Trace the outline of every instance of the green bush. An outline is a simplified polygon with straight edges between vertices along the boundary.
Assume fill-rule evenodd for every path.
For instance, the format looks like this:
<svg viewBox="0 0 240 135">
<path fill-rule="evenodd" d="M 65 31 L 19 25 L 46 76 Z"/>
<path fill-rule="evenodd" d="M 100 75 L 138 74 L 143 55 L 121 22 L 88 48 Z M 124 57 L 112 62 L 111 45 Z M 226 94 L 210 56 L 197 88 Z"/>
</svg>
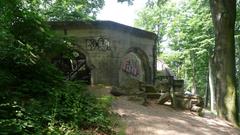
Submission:
<svg viewBox="0 0 240 135">
<path fill-rule="evenodd" d="M 87 89 L 80 82 L 75 82 L 65 81 L 63 74 L 55 66 L 51 64 L 51 58 L 63 54 L 67 56 L 74 50 L 71 43 L 67 39 L 58 37 L 51 31 L 43 17 L 38 13 L 39 11 L 31 7 L 34 2 L 29 4 L 25 3 L 29 1 L 10 0 L 12 1 L 1 1 L 0 4 L 0 75 L 0 134 L 7 135 L 44 134 L 82 134 L 83 131 L 89 129 L 94 129 L 99 132 L 112 133 L 110 120 L 108 110 L 108 100 L 98 99 L 87 92 Z"/>
<path fill-rule="evenodd" d="M 70 121 L 75 123 L 75 124 L 80 126 L 82 128 L 99 128 L 99 130 L 104 131 L 109 131 L 110 129 L 108 127 L 110 123 L 108 108 L 103 103 L 94 96 L 88 92 L 84 86 L 79 84 L 78 82 L 68 82 L 65 88 L 61 90 L 62 91 L 56 93 L 57 101 L 57 103 L 55 107 L 57 112 L 55 116 L 56 120 L 60 120 L 66 122 Z"/>
<path fill-rule="evenodd" d="M 22 96 L 15 97 L 13 101 L 9 98 L 13 95 L 9 94 L 10 97 L 0 104 L 0 134 L 64 134 L 70 132 L 73 134 L 77 134 L 84 130 L 90 130 L 94 129 L 98 132 L 113 134 L 110 115 L 108 110 L 110 105 L 111 99 L 110 97 L 106 97 L 98 99 L 87 91 L 85 86 L 78 82 L 64 82 L 63 87 L 56 89 L 52 89 L 50 93 L 46 94 L 49 96 L 42 96 L 38 97 L 34 96 L 30 97 L 29 94 L 19 94 Z M 41 86 L 35 86 L 36 89 Z"/>
</svg>

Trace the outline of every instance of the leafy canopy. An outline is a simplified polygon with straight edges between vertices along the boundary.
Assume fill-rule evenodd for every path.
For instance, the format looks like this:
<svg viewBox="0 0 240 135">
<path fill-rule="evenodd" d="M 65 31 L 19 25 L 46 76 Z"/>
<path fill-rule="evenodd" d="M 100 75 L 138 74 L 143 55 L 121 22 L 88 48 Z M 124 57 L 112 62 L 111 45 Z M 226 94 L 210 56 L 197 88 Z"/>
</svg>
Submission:
<svg viewBox="0 0 240 135">
<path fill-rule="evenodd" d="M 173 69 L 177 77 L 185 79 L 186 84 L 186 89 L 190 90 L 194 87 L 197 87 L 199 94 L 203 95 L 204 93 L 207 73 L 208 65 L 208 57 L 212 54 L 208 52 L 211 51 L 214 43 L 214 37 L 210 11 L 209 5 L 203 0 L 192 0 L 182 1 L 181 3 L 177 3 L 173 0 L 166 1 L 162 1 L 161 5 L 158 1 L 151 1 L 151 4 L 148 4 L 144 10 L 138 13 L 139 19 L 135 20 L 135 25 L 150 31 L 157 33 L 158 37 L 158 54 L 159 58 L 167 62 L 169 66 Z"/>
</svg>

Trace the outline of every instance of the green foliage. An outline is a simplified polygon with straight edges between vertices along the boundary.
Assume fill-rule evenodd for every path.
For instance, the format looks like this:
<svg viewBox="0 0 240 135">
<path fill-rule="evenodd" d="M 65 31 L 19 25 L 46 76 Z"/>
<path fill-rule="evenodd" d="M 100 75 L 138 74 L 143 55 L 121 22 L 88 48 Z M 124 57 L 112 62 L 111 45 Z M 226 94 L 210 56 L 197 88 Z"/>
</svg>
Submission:
<svg viewBox="0 0 240 135">
<path fill-rule="evenodd" d="M 107 106 L 108 102 L 102 102 L 98 100 L 92 95 L 88 92 L 82 90 L 86 90 L 86 88 L 84 88 L 80 85 L 76 83 L 70 82 L 68 82 L 66 88 L 65 88 L 58 92 L 56 94 L 58 101 L 56 101 L 60 104 L 56 104 L 56 112 L 60 112 L 55 114 L 56 119 L 59 121 L 71 121 L 75 123 L 75 125 L 78 125 L 82 128 L 98 128 L 103 131 L 110 132 L 111 130 L 109 126 L 111 122 L 109 118 L 108 117 L 109 114 L 108 109 L 109 106 Z"/>
<path fill-rule="evenodd" d="M 1 117 L 0 118 L 0 134 L 64 134 L 68 132 L 71 132 L 76 134 L 80 132 L 84 129 L 97 129 L 98 132 L 113 133 L 111 126 L 111 121 L 108 110 L 109 109 L 111 100 L 106 99 L 104 100 L 99 100 L 88 92 L 82 84 L 78 82 L 65 82 L 61 88 L 49 88 L 47 92 L 48 92 L 48 96 L 40 96 L 41 93 L 35 93 L 39 96 L 35 97 L 27 94 L 20 93 L 22 94 L 17 95 L 13 93 L 4 96 L 4 99 L 1 99 L 0 110 Z M 39 87 L 40 84 L 32 84 L 35 89 Z M 10 99 L 13 95 L 17 96 L 13 99 Z"/>
<path fill-rule="evenodd" d="M 185 81 L 187 91 L 193 88 L 193 87 L 197 87 L 198 93 L 203 96 L 206 84 L 206 77 L 208 74 L 208 59 L 211 54 L 212 49 L 214 44 L 214 34 L 209 5 L 203 0 L 191 0 L 183 1 L 180 3 L 176 3 L 176 1 L 171 0 L 167 1 L 163 1 L 160 5 L 156 1 L 152 4 L 148 6 L 142 11 L 139 14 L 139 18 L 136 22 L 136 26 L 138 26 L 153 32 L 157 33 L 159 39 L 158 48 L 159 52 L 158 54 L 159 58 L 164 60 L 174 72 L 178 78 L 183 78 Z M 192 85 L 196 84 L 196 86 Z"/>
<path fill-rule="evenodd" d="M 82 6 L 84 10 L 79 10 L 76 16 L 70 16 L 80 20 L 80 14 L 87 18 L 89 14 L 93 13 L 100 5 L 96 5 L 97 1 L 90 2 L 88 1 L 49 1 L 48 6 L 41 10 L 42 4 L 46 0 L 10 0 L 8 1 L 0 1 L 0 77 L 0 134 L 6 135 L 11 134 L 83 134 L 84 130 L 93 129 L 98 132 L 113 133 L 111 127 L 111 122 L 109 116 L 108 108 L 110 104 L 110 100 L 98 99 L 87 92 L 87 88 L 83 86 L 80 82 L 66 82 L 62 72 L 57 69 L 51 62 L 52 58 L 60 54 L 70 56 L 70 52 L 74 50 L 72 45 L 69 40 L 58 37 L 49 29 L 45 19 L 44 10 L 50 8 L 54 7 L 53 12 L 60 9 L 67 13 L 69 8 L 74 4 L 74 6 Z M 54 6 L 56 2 L 59 4 L 56 10 Z M 50 18 L 59 14 L 57 13 L 47 17 Z M 59 16 L 56 20 L 63 18 Z M 66 7 L 61 6 L 65 3 Z M 63 14 L 67 16 L 68 14 Z"/>
<path fill-rule="evenodd" d="M 123 3 L 124 2 L 128 2 L 129 5 L 133 5 L 133 1 L 135 0 L 116 0 L 119 2 Z"/>
<path fill-rule="evenodd" d="M 57 21 L 63 21 L 80 20 L 84 20 L 95 19 L 95 17 L 97 13 L 104 5 L 104 0 L 90 0 L 92 1 L 86 0 L 38 0 L 38 1 L 33 4 L 32 3 L 33 8 L 37 8 L 41 13 L 41 15 L 48 19 L 46 20 Z"/>
<path fill-rule="evenodd" d="M 240 0 L 237 0 L 237 7 L 236 18 L 236 22 L 235 35 L 235 39 L 236 55 L 236 73 L 238 88 L 238 94 L 240 94 L 240 58 L 239 60 L 240 56 L 240 11 L 239 13 L 240 7 Z"/>
</svg>

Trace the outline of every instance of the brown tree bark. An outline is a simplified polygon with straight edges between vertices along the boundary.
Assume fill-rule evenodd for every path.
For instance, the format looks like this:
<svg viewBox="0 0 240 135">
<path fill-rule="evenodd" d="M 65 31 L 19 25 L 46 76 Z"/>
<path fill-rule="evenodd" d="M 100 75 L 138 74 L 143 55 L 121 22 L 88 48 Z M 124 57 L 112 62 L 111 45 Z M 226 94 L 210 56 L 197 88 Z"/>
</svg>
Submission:
<svg viewBox="0 0 240 135">
<path fill-rule="evenodd" d="M 234 33 L 236 14 L 236 0 L 210 0 L 210 5 L 215 31 L 215 39 L 214 58 L 213 62 L 215 71 L 215 84 L 214 88 L 216 93 L 217 111 L 219 116 L 228 120 L 234 124 L 238 125 L 237 107 L 236 86 L 236 80 L 235 71 L 236 73 L 235 64 L 235 56 Z"/>
</svg>

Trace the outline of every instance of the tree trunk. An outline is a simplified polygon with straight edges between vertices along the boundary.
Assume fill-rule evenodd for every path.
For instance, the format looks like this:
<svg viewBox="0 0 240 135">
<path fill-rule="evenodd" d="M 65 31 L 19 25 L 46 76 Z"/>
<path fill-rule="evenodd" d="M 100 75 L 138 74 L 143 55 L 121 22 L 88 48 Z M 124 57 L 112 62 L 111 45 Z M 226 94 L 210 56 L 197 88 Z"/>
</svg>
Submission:
<svg viewBox="0 0 240 135">
<path fill-rule="evenodd" d="M 204 104 L 204 108 L 207 108 L 208 107 L 209 95 L 209 81 L 208 76 L 209 78 L 208 72 L 206 75 L 206 82 L 205 95 Z"/>
<path fill-rule="evenodd" d="M 210 95 L 210 102 L 211 112 L 215 112 L 216 105 L 215 92 L 214 86 L 216 85 L 215 81 L 214 80 L 214 71 L 212 61 L 213 63 L 212 58 L 210 55 L 209 60 L 209 67 L 208 65 L 209 69 L 209 81 Z"/>
<path fill-rule="evenodd" d="M 236 80 L 235 71 L 236 73 L 235 64 L 235 52 L 234 37 L 234 33 L 236 14 L 236 0 L 210 0 L 210 4 L 213 22 L 215 30 L 215 40 L 214 57 L 213 62 L 216 75 L 215 78 L 216 84 L 214 87 L 216 93 L 217 105 L 217 112 L 219 116 L 226 119 L 230 121 L 237 126 L 238 122 L 237 108 L 236 85 Z"/>
<path fill-rule="evenodd" d="M 196 79 L 195 63 L 195 61 L 194 54 L 191 52 L 190 57 L 191 55 L 190 61 L 191 59 L 192 71 L 192 86 L 191 93 L 195 95 L 197 94 Z"/>
</svg>

